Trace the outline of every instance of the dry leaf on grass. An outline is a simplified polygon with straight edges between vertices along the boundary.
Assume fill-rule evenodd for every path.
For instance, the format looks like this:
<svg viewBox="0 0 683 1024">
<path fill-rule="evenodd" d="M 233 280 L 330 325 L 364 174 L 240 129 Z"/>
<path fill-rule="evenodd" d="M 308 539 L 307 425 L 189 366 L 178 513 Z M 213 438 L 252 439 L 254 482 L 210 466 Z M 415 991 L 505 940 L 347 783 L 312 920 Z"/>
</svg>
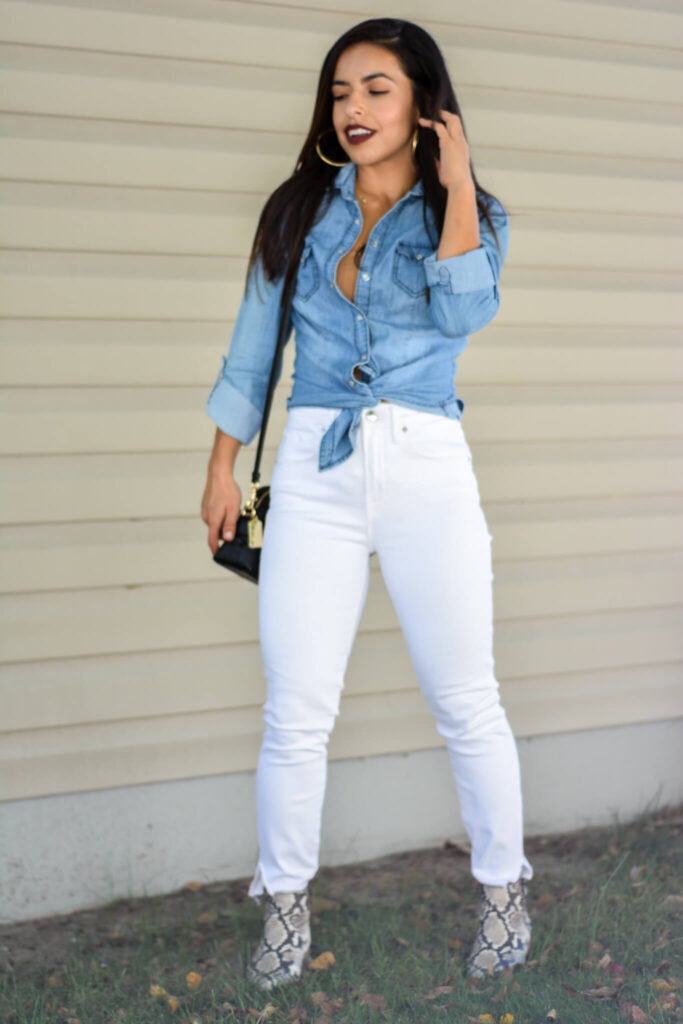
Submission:
<svg viewBox="0 0 683 1024">
<path fill-rule="evenodd" d="M 331 1000 L 324 991 L 319 990 L 311 993 L 311 1000 L 320 1011 L 321 1015 L 319 1019 L 322 1024 L 331 1020 L 342 1008 L 343 1004 L 343 1000 L 339 998 Z"/>
<path fill-rule="evenodd" d="M 192 990 L 197 989 L 201 985 L 202 981 L 202 976 L 196 972 L 191 971 L 186 975 L 185 980 L 188 988 Z"/>
<path fill-rule="evenodd" d="M 290 1024 L 305 1024 L 308 1020 L 308 1014 L 304 1007 L 301 1004 L 297 1003 L 297 1005 L 289 1010 L 286 1019 Z"/>
<path fill-rule="evenodd" d="M 649 1015 L 647 1014 L 637 1006 L 631 1006 L 630 1016 L 626 1018 L 629 1024 L 649 1024 Z"/>
<path fill-rule="evenodd" d="M 198 915 L 196 922 L 199 924 L 209 923 L 213 923 L 217 920 L 218 916 L 216 912 L 212 911 L 206 911 Z"/>
<path fill-rule="evenodd" d="M 186 890 L 194 892 L 199 890 L 203 887 L 203 883 L 199 881 L 189 881 L 183 888 Z"/>
<path fill-rule="evenodd" d="M 655 992 L 668 993 L 676 991 L 679 986 L 664 979 L 655 979 L 650 982 L 650 986 Z"/>
<path fill-rule="evenodd" d="M 677 1008 L 678 1001 L 675 994 L 666 994 L 661 997 L 654 1003 L 650 1005 L 649 1010 L 651 1016 L 660 1012 L 669 1014 Z"/>
<path fill-rule="evenodd" d="M 545 910 L 547 907 L 554 906 L 556 902 L 555 897 L 550 892 L 545 892 L 536 898 L 534 905 L 537 910 Z"/>
<path fill-rule="evenodd" d="M 312 896 L 311 912 L 316 913 L 327 910 L 338 909 L 340 904 L 336 901 L 318 896 Z"/>
<path fill-rule="evenodd" d="M 615 998 L 618 993 L 618 988 L 599 987 L 586 990 L 580 990 L 564 983 L 561 983 L 564 990 L 576 995 L 582 995 L 588 998 L 602 999 Z"/>
<path fill-rule="evenodd" d="M 274 1004 L 268 1003 L 263 1009 L 259 1011 L 251 1009 L 247 1012 L 251 1014 L 256 1015 L 254 1024 L 261 1024 L 277 1012 L 277 1008 Z"/>
<path fill-rule="evenodd" d="M 664 909 L 678 912 L 683 911 L 683 895 L 675 894 L 670 894 L 663 898 L 660 905 Z"/>
<path fill-rule="evenodd" d="M 422 997 L 427 1000 L 432 1000 L 437 998 L 441 995 L 445 993 L 449 993 L 453 991 L 454 987 L 452 986 L 445 985 L 437 987 L 431 990 Z"/>
<path fill-rule="evenodd" d="M 325 970 L 335 963 L 335 959 L 334 954 L 330 951 L 325 951 L 309 962 L 309 968 L 315 970 Z"/>
</svg>

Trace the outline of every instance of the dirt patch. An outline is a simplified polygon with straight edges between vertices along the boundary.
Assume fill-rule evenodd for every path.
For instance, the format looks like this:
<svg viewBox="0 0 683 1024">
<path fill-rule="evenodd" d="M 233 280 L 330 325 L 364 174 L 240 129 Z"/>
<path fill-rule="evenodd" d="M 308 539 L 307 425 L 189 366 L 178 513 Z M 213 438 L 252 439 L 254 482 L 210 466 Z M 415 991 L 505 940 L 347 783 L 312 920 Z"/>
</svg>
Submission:
<svg viewBox="0 0 683 1024">
<path fill-rule="evenodd" d="M 218 948 L 227 953 L 236 941 L 224 925 L 253 908 L 254 921 L 260 920 L 262 910 L 247 896 L 250 877 L 181 890 L 162 896 L 119 900 L 100 908 L 41 918 L 12 925 L 0 926 L 0 970 L 22 973 L 57 969 L 70 962 L 77 951 L 79 956 L 106 960 L 109 967 L 133 953 L 147 933 L 165 933 L 170 940 L 175 929 L 193 929 L 202 914 L 216 915 Z M 441 901 L 445 894 L 448 904 L 473 904 L 476 898 L 476 882 L 470 872 L 469 848 L 448 842 L 441 847 L 395 854 L 345 866 L 321 868 L 314 879 L 314 913 L 340 907 L 387 902 L 409 903 L 416 895 Z M 563 893 L 570 893 L 576 881 L 595 872 L 597 862 L 604 858 L 616 831 L 611 826 L 525 839 L 525 851 L 535 870 L 529 889 L 529 902 L 562 898 Z M 660 821 L 671 826 L 683 820 L 680 809 L 660 812 Z M 196 943 L 206 942 L 206 931 L 196 931 Z M 625 837 L 630 827 L 632 832 L 638 826 L 621 826 Z"/>
</svg>

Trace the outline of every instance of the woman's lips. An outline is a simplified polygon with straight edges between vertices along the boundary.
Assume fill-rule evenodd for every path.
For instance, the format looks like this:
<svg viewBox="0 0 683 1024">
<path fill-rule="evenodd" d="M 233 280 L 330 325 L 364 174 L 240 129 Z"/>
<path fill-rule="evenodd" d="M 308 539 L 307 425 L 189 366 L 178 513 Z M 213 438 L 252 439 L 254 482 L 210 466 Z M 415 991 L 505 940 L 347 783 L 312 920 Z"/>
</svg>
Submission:
<svg viewBox="0 0 683 1024">
<path fill-rule="evenodd" d="M 368 140 L 374 136 L 375 132 L 371 130 L 371 132 L 349 135 L 347 131 L 346 136 L 349 143 L 356 145 Z"/>
</svg>

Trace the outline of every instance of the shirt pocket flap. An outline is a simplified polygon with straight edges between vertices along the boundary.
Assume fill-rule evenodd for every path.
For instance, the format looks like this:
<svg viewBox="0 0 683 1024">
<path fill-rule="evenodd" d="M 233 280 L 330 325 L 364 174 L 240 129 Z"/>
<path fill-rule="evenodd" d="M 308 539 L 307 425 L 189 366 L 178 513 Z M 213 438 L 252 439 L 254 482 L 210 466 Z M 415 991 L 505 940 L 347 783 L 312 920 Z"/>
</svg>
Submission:
<svg viewBox="0 0 683 1024">
<path fill-rule="evenodd" d="M 392 274 L 394 282 L 411 296 L 418 297 L 426 293 L 427 285 L 424 261 L 432 250 L 424 245 L 399 241 L 394 252 Z"/>
<path fill-rule="evenodd" d="M 296 298 L 304 302 L 308 301 L 319 287 L 321 278 L 314 251 L 312 242 L 307 241 L 303 248 L 297 274 Z"/>
</svg>

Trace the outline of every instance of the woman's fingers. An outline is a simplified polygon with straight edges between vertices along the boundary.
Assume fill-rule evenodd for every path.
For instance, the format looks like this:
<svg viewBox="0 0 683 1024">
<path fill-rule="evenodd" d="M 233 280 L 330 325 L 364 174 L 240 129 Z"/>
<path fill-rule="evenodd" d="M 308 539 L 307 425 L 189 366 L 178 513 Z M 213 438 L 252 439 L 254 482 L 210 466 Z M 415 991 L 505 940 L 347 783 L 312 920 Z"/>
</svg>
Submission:
<svg viewBox="0 0 683 1024">
<path fill-rule="evenodd" d="M 218 549 L 220 539 L 229 541 L 233 539 L 235 534 L 237 521 L 241 505 L 241 492 L 239 487 L 232 478 L 226 486 L 224 479 L 219 485 L 210 475 L 202 504 L 202 518 L 208 525 L 208 533 L 207 542 L 213 555 Z"/>
<path fill-rule="evenodd" d="M 460 124 L 460 119 L 458 115 L 442 108 L 440 110 L 443 120 L 437 120 L 420 116 L 418 120 L 433 128 L 439 133 L 439 128 L 448 133 L 449 119 L 453 119 Z"/>
</svg>

